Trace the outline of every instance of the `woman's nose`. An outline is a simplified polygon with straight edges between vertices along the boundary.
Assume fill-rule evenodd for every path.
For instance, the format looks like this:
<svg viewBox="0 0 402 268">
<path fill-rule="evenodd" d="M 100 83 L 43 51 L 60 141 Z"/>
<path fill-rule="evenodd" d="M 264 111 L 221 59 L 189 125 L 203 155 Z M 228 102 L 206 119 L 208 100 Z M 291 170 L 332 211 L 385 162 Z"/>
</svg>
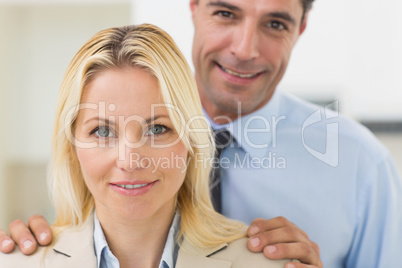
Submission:
<svg viewBox="0 0 402 268">
<path fill-rule="evenodd" d="M 146 141 L 147 143 L 146 137 L 139 137 L 131 136 L 124 135 L 124 137 L 120 137 L 118 144 L 118 156 L 116 162 L 117 167 L 121 169 L 129 172 L 140 168 L 144 168 L 147 164 L 147 160 L 143 156 L 145 152 L 146 148 Z"/>
</svg>

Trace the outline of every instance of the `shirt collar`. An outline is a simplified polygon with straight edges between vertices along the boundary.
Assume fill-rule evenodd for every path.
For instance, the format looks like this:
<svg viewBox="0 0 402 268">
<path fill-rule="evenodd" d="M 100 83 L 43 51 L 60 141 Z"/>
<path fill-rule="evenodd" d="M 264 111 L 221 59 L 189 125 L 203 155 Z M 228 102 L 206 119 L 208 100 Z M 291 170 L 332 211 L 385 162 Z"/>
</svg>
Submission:
<svg viewBox="0 0 402 268">
<path fill-rule="evenodd" d="M 176 240 L 180 227 L 181 218 L 179 213 L 176 213 L 172 222 L 165 245 L 161 260 L 161 262 L 159 268 L 164 268 L 163 263 L 164 261 L 168 266 L 168 268 L 174 268 L 177 257 L 178 251 L 178 245 L 176 242 Z"/>
<path fill-rule="evenodd" d="M 211 127 L 215 130 L 226 128 L 232 135 L 235 139 L 237 144 L 241 147 L 253 157 L 262 157 L 266 156 L 268 151 L 271 146 L 272 136 L 276 134 L 276 129 L 278 122 L 285 118 L 278 113 L 280 113 L 280 98 L 281 94 L 277 89 L 271 98 L 264 106 L 250 114 L 240 117 L 230 123 L 219 125 L 214 122 L 203 109 L 204 114 L 210 123 Z"/>
<path fill-rule="evenodd" d="M 163 264 L 166 263 L 168 268 L 173 268 L 175 264 L 178 252 L 178 246 L 176 242 L 176 237 L 180 229 L 180 214 L 176 213 L 172 222 L 165 245 L 160 264 L 158 268 L 164 268 L 167 266 Z M 102 254 L 108 254 L 105 252 L 109 252 L 111 254 L 110 250 L 101 226 L 95 211 L 94 216 L 94 244 L 95 252 L 97 260 L 97 268 L 103 267 L 101 265 L 102 258 Z"/>
<path fill-rule="evenodd" d="M 101 257 L 104 250 L 105 248 L 105 251 L 110 250 L 109 248 L 100 223 L 96 215 L 96 212 L 94 212 L 94 244 L 95 252 L 97 260 L 97 267 L 100 268 L 101 266 Z"/>
</svg>

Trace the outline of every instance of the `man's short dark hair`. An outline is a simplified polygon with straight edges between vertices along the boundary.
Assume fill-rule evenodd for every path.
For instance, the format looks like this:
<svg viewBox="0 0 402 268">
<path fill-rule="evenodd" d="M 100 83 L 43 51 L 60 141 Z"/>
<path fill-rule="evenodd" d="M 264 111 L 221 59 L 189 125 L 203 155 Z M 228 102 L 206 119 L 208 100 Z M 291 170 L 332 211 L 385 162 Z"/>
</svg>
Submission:
<svg viewBox="0 0 402 268">
<path fill-rule="evenodd" d="M 302 0 L 303 12 L 302 21 L 302 23 L 305 17 L 305 15 L 312 7 L 314 0 Z"/>
</svg>

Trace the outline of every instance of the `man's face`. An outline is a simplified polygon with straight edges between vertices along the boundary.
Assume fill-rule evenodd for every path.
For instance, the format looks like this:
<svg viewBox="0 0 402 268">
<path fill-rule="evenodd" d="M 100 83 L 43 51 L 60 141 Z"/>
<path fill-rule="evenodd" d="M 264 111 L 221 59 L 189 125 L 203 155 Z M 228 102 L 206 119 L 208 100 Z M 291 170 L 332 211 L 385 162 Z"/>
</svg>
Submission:
<svg viewBox="0 0 402 268">
<path fill-rule="evenodd" d="M 306 20 L 302 23 L 303 8 L 300 0 L 200 0 L 198 5 L 195 0 L 191 0 L 190 4 L 195 30 L 192 57 L 196 72 L 196 77 L 201 98 L 204 108 L 211 117 L 226 115 L 232 119 L 236 118 L 238 102 L 241 102 L 242 114 L 248 114 L 258 109 L 268 102 L 284 74 L 293 48 L 298 38 L 305 29 Z"/>
</svg>

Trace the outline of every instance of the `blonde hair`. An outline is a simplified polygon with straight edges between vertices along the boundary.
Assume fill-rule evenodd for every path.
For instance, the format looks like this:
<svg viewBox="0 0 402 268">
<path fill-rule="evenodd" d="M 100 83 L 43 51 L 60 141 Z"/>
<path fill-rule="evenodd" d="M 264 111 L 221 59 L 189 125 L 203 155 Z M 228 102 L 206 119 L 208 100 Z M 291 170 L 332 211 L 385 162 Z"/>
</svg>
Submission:
<svg viewBox="0 0 402 268">
<path fill-rule="evenodd" d="M 78 52 L 74 57 L 68 68 L 61 87 L 57 107 L 56 120 L 52 142 L 52 161 L 50 167 L 50 188 L 56 211 L 55 230 L 61 230 L 66 227 L 83 223 L 94 208 L 94 200 L 84 181 L 72 141 L 74 133 L 75 122 L 79 109 L 79 105 L 84 89 L 97 73 L 106 70 L 133 67 L 142 68 L 155 77 L 158 82 L 164 102 L 178 108 L 181 115 L 168 108 L 169 114 L 174 126 L 179 133 L 183 131 L 182 141 L 189 151 L 189 161 L 184 182 L 178 193 L 177 206 L 181 213 L 181 229 L 179 237 L 185 237 L 192 246 L 204 248 L 218 245 L 224 242 L 229 242 L 244 236 L 244 225 L 236 221 L 230 220 L 214 211 L 210 198 L 209 185 L 210 166 L 203 163 L 214 157 L 214 144 L 211 131 L 191 131 L 198 129 L 210 129 L 205 120 L 195 120 L 190 124 L 183 124 L 183 118 L 186 122 L 195 116 L 202 116 L 201 104 L 192 73 L 185 59 L 169 35 L 157 27 L 149 24 L 111 28 L 101 31 L 91 38 Z"/>
</svg>

